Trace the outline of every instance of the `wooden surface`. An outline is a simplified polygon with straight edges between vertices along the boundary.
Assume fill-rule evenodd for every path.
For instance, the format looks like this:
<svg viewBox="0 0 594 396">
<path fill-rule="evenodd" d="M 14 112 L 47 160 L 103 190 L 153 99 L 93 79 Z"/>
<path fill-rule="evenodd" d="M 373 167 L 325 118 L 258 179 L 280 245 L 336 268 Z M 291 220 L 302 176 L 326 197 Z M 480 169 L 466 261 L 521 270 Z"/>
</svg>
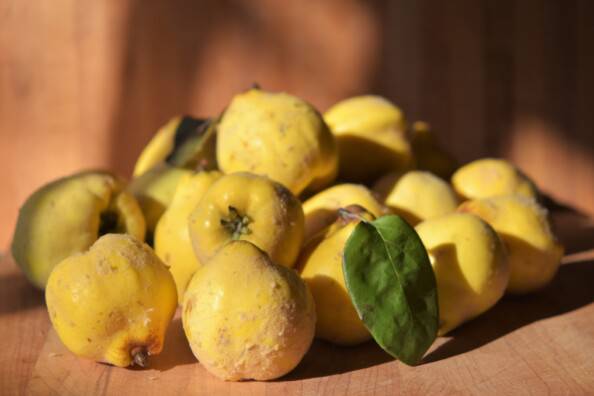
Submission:
<svg viewBox="0 0 594 396">
<path fill-rule="evenodd" d="M 234 94 L 256 81 L 270 90 L 285 90 L 304 97 L 323 110 L 336 101 L 351 95 L 372 92 L 382 94 L 399 104 L 411 120 L 423 119 L 432 123 L 447 147 L 464 162 L 487 154 L 512 158 L 554 196 L 594 215 L 594 29 L 594 0 L 459 0 L 451 1 L 419 0 L 342 0 L 281 2 L 273 0 L 169 0 L 121 0 L 115 1 L 69 0 L 34 1 L 0 0 L 0 193 L 0 249 L 8 245 L 19 206 L 40 184 L 87 167 L 108 167 L 128 176 L 138 153 L 154 131 L 170 117 L 181 112 L 207 116 L 218 113 Z"/>
<path fill-rule="evenodd" d="M 352 348 L 341 348 L 317 341 L 299 366 L 291 373 L 277 381 L 230 383 L 221 381 L 209 375 L 194 358 L 185 340 L 179 317 L 171 323 L 162 355 L 151 358 L 152 369 L 141 370 L 116 368 L 77 358 L 65 350 L 50 325 L 41 294 L 30 287 L 9 258 L 0 261 L 0 394 L 65 395 L 186 395 L 238 395 L 242 394 L 297 395 L 391 395 L 401 392 L 405 394 L 448 394 L 513 395 L 517 394 L 594 395 L 594 221 L 574 211 L 563 210 L 555 213 L 554 220 L 568 253 L 553 283 L 541 292 L 525 297 L 505 298 L 484 315 L 454 331 L 450 336 L 439 338 L 418 367 L 408 367 L 392 359 L 372 343 Z"/>
</svg>

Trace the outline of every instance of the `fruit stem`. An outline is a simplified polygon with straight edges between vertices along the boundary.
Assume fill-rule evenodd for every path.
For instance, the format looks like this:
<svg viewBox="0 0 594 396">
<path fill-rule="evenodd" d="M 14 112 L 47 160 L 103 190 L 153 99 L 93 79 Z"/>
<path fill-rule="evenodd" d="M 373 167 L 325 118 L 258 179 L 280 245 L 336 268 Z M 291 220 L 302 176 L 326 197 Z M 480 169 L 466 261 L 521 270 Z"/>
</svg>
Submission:
<svg viewBox="0 0 594 396">
<path fill-rule="evenodd" d="M 338 214 L 339 218 L 344 224 L 348 224 L 352 221 L 359 221 L 368 220 L 362 215 L 368 213 L 366 209 L 359 205 L 354 204 L 348 206 L 344 208 L 338 208 Z"/>
<path fill-rule="evenodd" d="M 229 214 L 227 218 L 221 218 L 220 223 L 226 230 L 232 234 L 232 239 L 237 240 L 241 238 L 241 236 L 246 235 L 252 233 L 248 226 L 253 220 L 247 215 L 243 215 L 233 206 L 228 206 Z"/>
<path fill-rule="evenodd" d="M 143 347 L 137 347 L 133 349 L 132 348 L 131 354 L 133 362 L 133 364 L 137 365 L 143 368 L 147 367 L 148 361 L 148 354 L 145 348 Z"/>
</svg>

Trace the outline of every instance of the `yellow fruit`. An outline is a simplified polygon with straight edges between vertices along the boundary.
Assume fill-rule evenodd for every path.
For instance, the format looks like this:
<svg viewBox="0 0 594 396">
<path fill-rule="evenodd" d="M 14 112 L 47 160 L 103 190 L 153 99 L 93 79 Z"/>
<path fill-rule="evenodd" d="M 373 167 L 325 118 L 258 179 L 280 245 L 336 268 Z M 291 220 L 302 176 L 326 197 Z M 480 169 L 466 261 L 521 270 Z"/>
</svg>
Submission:
<svg viewBox="0 0 594 396">
<path fill-rule="evenodd" d="M 354 345 L 362 343 L 371 339 L 371 335 L 359 317 L 353 305 L 345 284 L 342 263 L 345 243 L 360 220 L 360 219 L 343 214 L 336 222 L 308 243 L 300 256 L 298 266 L 301 276 L 309 287 L 314 298 L 317 318 L 316 329 L 316 336 L 339 345 Z M 358 216 L 371 220 L 373 216 L 363 210 Z"/>
<path fill-rule="evenodd" d="M 558 243 L 550 228 L 546 209 L 540 206 L 535 200 L 520 196 L 501 196 L 491 198 L 468 201 L 462 204 L 458 210 L 477 215 L 490 224 L 497 232 L 506 245 L 509 257 L 510 273 L 510 278 L 507 290 L 510 293 L 520 294 L 535 291 L 547 285 L 553 278 L 557 271 L 564 251 L 563 246 Z"/>
<path fill-rule="evenodd" d="M 149 355 L 157 355 L 163 347 L 165 333 L 175 311 L 177 299 L 175 285 L 169 271 L 148 246 L 128 235 L 107 234 L 95 242 L 87 252 L 68 257 L 56 266 L 49 279 L 46 291 L 46 301 L 51 321 L 60 339 L 67 348 L 78 356 L 123 367 L 135 364 L 145 367 Z"/>
<path fill-rule="evenodd" d="M 305 216 L 305 236 L 304 241 L 308 241 L 313 236 L 336 220 L 338 215 L 337 209 L 353 205 L 360 205 L 376 217 L 379 217 L 387 213 L 388 209 L 381 204 L 367 187 L 357 184 L 340 184 L 331 187 L 320 192 L 307 200 L 303 204 L 303 208 Z"/>
<path fill-rule="evenodd" d="M 452 177 L 452 184 L 456 192 L 461 196 L 466 199 L 488 198 L 494 196 L 515 194 L 525 196 L 531 198 L 538 198 L 538 192 L 533 182 L 512 164 L 502 159 L 495 159 L 487 158 L 474 161 L 458 169 Z"/>
<path fill-rule="evenodd" d="M 189 216 L 196 206 L 206 191 L 216 180 L 222 176 L 220 172 L 200 172 L 194 175 L 184 175 L 180 180 L 172 201 L 168 208 L 161 217 L 156 227 L 154 240 L 155 252 L 164 262 L 168 266 L 176 284 L 179 303 L 181 304 L 184 292 L 191 277 L 198 267 L 199 263 L 193 250 L 188 229 Z"/>
<path fill-rule="evenodd" d="M 207 170 L 216 169 L 215 149 L 216 145 L 215 123 L 210 120 L 197 119 L 187 116 L 173 118 L 161 127 L 143 150 L 135 165 L 133 176 L 138 177 L 156 166 L 165 162 L 176 167 L 182 167 L 194 170 Z"/>
<path fill-rule="evenodd" d="M 440 322 L 439 335 L 443 335 L 463 323 L 483 313 L 493 306 L 503 295 L 509 279 L 509 272 L 506 253 L 503 245 L 496 233 L 488 224 L 474 215 L 461 213 L 453 213 L 419 223 L 416 229 L 427 250 L 437 281 Z"/>
<path fill-rule="evenodd" d="M 153 241 L 155 228 L 160 218 L 171 202 L 179 181 L 184 175 L 192 175 L 194 172 L 190 170 L 173 167 L 166 164 L 161 164 L 146 172 L 137 178 L 133 179 L 127 189 L 137 199 L 146 220 L 147 233 L 146 238 L 147 242 L 152 245 Z"/>
<path fill-rule="evenodd" d="M 221 170 L 227 173 L 242 171 L 264 175 L 284 185 L 296 195 L 307 189 L 313 191 L 319 190 L 329 184 L 335 177 L 337 169 L 337 156 L 334 138 L 320 115 L 311 105 L 300 99 L 284 93 L 271 93 L 256 89 L 251 89 L 246 92 L 236 95 L 221 117 L 218 127 L 217 158 Z"/>
<path fill-rule="evenodd" d="M 383 177 L 375 184 L 374 189 L 381 201 L 413 226 L 424 220 L 440 216 L 455 211 L 458 205 L 458 199 L 449 184 L 433 174 L 425 171 L 410 171 L 401 176 L 397 173 L 392 173 Z"/>
<path fill-rule="evenodd" d="M 411 140 L 412 146 L 417 168 L 421 170 L 425 170 L 437 175 L 442 178 L 448 180 L 457 168 L 457 161 L 441 147 L 433 134 L 428 123 L 419 121 L 413 124 Z"/>
<path fill-rule="evenodd" d="M 28 278 L 36 287 L 43 289 L 54 266 L 66 257 L 86 250 L 102 235 L 109 232 L 128 233 L 140 239 L 145 237 L 145 222 L 137 202 L 132 195 L 123 190 L 124 186 L 123 182 L 107 172 L 89 171 L 75 174 L 52 182 L 39 189 L 30 196 L 20 210 L 11 248 L 13 257 Z"/>
<path fill-rule="evenodd" d="M 265 253 L 249 242 L 243 241 L 232 241 L 221 248 L 215 256 L 195 273 L 185 294 L 182 317 L 184 329 L 193 352 L 200 362 L 210 372 L 221 379 L 235 381 L 244 379 L 269 380 L 280 377 L 293 369 L 300 361 L 309 348 L 314 335 L 315 323 L 315 311 L 313 299 L 305 284 L 293 270 L 273 263 Z"/>
<path fill-rule="evenodd" d="M 209 188 L 190 216 L 189 230 L 194 250 L 200 262 L 205 262 L 214 256 L 218 249 L 229 241 L 241 239 L 252 243 L 269 254 L 274 262 L 291 268 L 294 264 L 303 240 L 304 219 L 301 204 L 293 194 L 283 186 L 265 177 L 247 173 L 235 173 L 222 177 Z"/>
<path fill-rule="evenodd" d="M 346 181 L 365 182 L 372 181 L 388 172 L 409 169 L 414 163 L 411 146 L 406 136 L 406 123 L 402 111 L 386 99 L 378 96 L 360 96 L 344 100 L 334 105 L 324 114 L 324 118 L 337 140 L 339 155 L 339 178 Z"/>
</svg>

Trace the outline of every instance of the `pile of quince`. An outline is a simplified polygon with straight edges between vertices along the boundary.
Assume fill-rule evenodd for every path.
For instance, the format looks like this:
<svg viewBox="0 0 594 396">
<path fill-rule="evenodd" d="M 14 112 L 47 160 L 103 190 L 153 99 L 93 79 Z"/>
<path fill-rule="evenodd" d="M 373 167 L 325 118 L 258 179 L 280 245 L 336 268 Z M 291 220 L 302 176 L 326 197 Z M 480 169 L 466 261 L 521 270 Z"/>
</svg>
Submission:
<svg viewBox="0 0 594 396">
<path fill-rule="evenodd" d="M 551 231 L 535 185 L 513 165 L 501 159 L 480 159 L 456 170 L 456 162 L 442 150 L 425 122 L 408 125 L 401 110 L 383 97 L 359 96 L 339 102 L 322 115 L 306 101 L 284 93 L 271 93 L 255 88 L 236 95 L 220 116 L 210 119 L 174 118 L 157 132 L 138 158 L 131 183 L 105 171 L 85 171 L 51 182 L 31 195 L 21 209 L 12 244 L 13 257 L 31 282 L 44 291 L 52 324 L 64 345 L 76 355 L 119 366 L 146 365 L 148 357 L 161 352 L 167 327 L 180 303 L 184 329 L 193 353 L 211 373 L 226 380 L 273 379 L 292 371 L 308 350 L 314 336 L 342 345 L 355 345 L 371 339 L 370 332 L 353 305 L 345 283 L 342 264 L 344 247 L 356 224 L 390 214 L 399 215 L 414 227 L 427 251 L 436 281 L 439 306 L 439 334 L 444 334 L 491 308 L 506 293 L 528 293 L 543 287 L 553 279 L 563 252 Z"/>
</svg>

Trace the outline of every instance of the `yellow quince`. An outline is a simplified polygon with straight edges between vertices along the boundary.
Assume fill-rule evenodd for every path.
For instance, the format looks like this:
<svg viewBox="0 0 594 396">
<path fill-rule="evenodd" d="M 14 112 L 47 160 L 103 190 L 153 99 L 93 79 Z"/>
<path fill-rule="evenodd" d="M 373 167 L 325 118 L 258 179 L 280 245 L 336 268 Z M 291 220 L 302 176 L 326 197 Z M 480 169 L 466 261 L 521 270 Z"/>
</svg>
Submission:
<svg viewBox="0 0 594 396">
<path fill-rule="evenodd" d="M 247 240 L 266 252 L 274 262 L 289 267 L 294 265 L 303 240 L 304 222 L 303 210 L 298 199 L 284 186 L 263 176 L 242 172 L 226 175 L 217 180 L 205 193 L 189 218 L 189 231 L 193 246 L 199 262 L 205 262 L 212 258 L 223 245 L 232 240 Z"/>
<path fill-rule="evenodd" d="M 458 169 L 452 176 L 452 184 L 456 192 L 465 199 L 472 199 L 485 198 L 503 195 L 521 195 L 530 198 L 538 198 L 538 191 L 534 183 L 516 167 L 508 161 L 501 159 L 486 158 L 474 161 L 467 164 Z"/>
<path fill-rule="evenodd" d="M 563 246 L 559 244 L 551 230 L 546 209 L 541 206 L 533 199 L 518 195 L 510 195 L 467 201 L 460 206 L 459 211 L 475 214 L 490 224 L 500 236 L 506 245 L 509 257 L 510 277 L 507 289 L 508 293 L 521 294 L 531 292 L 539 289 L 550 283 L 557 271 L 564 251 Z"/>
<path fill-rule="evenodd" d="M 194 175 L 184 175 L 179 182 L 171 203 L 158 222 L 155 230 L 154 243 L 155 252 L 169 268 L 173 276 L 176 285 L 179 302 L 181 304 L 186 287 L 192 276 L 200 264 L 193 250 L 188 230 L 189 216 L 209 187 L 223 175 L 219 172 L 214 171 L 210 172 L 200 172 Z"/>
<path fill-rule="evenodd" d="M 337 103 L 324 113 L 324 118 L 336 138 L 339 152 L 339 179 L 344 181 L 365 182 L 372 182 L 385 173 L 393 171 L 402 171 L 410 168 L 414 165 L 414 161 L 411 145 L 406 134 L 406 122 L 402 111 L 388 100 L 378 96 L 367 95 L 350 98 Z"/>
<path fill-rule="evenodd" d="M 337 218 L 338 214 L 337 210 L 352 205 L 358 205 L 364 208 L 376 217 L 379 217 L 389 212 L 388 208 L 381 204 L 371 191 L 363 185 L 346 183 L 336 185 L 326 189 L 307 199 L 303 204 L 303 208 L 305 216 L 305 236 L 304 241 L 306 242 L 320 231 L 333 223 Z"/>
<path fill-rule="evenodd" d="M 234 381 L 246 379 L 269 380 L 280 377 L 293 369 L 301 360 L 311 345 L 315 327 L 315 311 L 313 299 L 306 285 L 294 271 L 271 261 L 268 255 L 248 241 L 231 241 L 222 247 L 217 254 L 194 274 L 185 294 L 182 313 L 183 326 L 193 352 L 203 366 L 210 372 L 221 379 Z"/>
<path fill-rule="evenodd" d="M 300 257 L 298 266 L 301 276 L 309 287 L 314 298 L 317 318 L 316 329 L 316 336 L 320 338 L 339 345 L 352 345 L 359 344 L 371 339 L 371 335 L 358 315 L 354 307 L 346 287 L 343 271 L 343 252 L 347 240 L 361 219 L 372 220 L 374 216 L 358 205 L 353 205 L 339 211 L 338 219 L 306 244 Z"/>
<path fill-rule="evenodd" d="M 140 239 L 145 237 L 145 221 L 138 204 L 132 195 L 125 190 L 124 182 L 110 173 L 99 171 L 86 171 L 53 181 L 34 192 L 21 207 L 11 246 L 12 254 L 17 264 L 36 287 L 44 289 L 48 278 L 54 266 L 70 255 L 85 251 L 102 235 L 108 233 L 128 233 Z"/>
<path fill-rule="evenodd" d="M 283 93 L 272 93 L 257 89 L 251 89 L 243 93 L 236 95 L 222 115 L 218 125 L 217 160 L 220 168 L 224 173 L 249 172 L 264 175 L 284 185 L 297 196 L 305 190 L 316 191 L 331 183 L 337 174 L 337 155 L 334 138 L 321 116 L 311 105 L 296 97 Z"/>
<path fill-rule="evenodd" d="M 68 349 L 78 356 L 123 367 L 133 365 L 146 366 L 148 357 L 159 353 L 162 349 L 166 330 L 176 309 L 177 296 L 173 279 L 167 268 L 147 245 L 131 236 L 122 234 L 107 234 L 95 242 L 87 252 L 70 256 L 57 265 L 49 278 L 45 296 L 50 319 L 60 339 Z"/>
<path fill-rule="evenodd" d="M 435 275 L 437 283 L 440 323 L 438 334 L 443 335 L 465 322 L 474 318 L 491 308 L 503 296 L 509 280 L 509 267 L 504 246 L 497 234 L 490 225 L 474 215 L 461 213 L 452 213 L 422 222 L 415 228 L 427 250 Z"/>
</svg>

